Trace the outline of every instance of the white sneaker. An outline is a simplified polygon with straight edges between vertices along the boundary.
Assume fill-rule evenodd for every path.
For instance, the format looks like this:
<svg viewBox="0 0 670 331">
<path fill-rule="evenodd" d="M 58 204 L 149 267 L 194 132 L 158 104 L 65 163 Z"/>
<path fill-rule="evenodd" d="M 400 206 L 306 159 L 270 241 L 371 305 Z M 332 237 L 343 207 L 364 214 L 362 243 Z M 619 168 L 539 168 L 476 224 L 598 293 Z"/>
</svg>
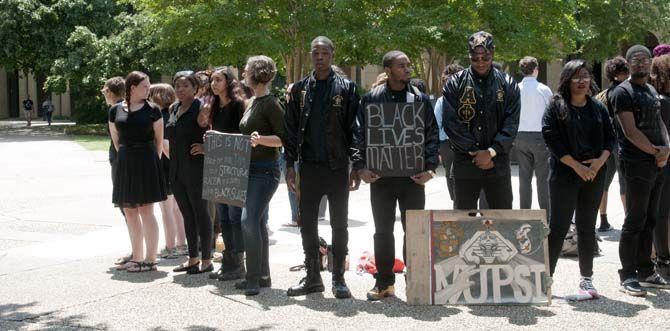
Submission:
<svg viewBox="0 0 670 331">
<path fill-rule="evenodd" d="M 591 277 L 581 277 L 579 285 L 580 291 L 586 293 L 590 295 L 595 299 L 595 298 L 599 298 L 600 296 L 598 292 L 594 286 Z"/>
</svg>

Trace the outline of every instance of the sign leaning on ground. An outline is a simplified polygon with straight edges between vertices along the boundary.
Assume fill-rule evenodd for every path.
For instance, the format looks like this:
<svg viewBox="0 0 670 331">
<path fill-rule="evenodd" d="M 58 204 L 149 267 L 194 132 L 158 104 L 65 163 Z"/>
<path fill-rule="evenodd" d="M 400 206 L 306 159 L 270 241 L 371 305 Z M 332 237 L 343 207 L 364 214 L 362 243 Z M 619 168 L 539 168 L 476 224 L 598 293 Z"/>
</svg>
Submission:
<svg viewBox="0 0 670 331">
<path fill-rule="evenodd" d="M 251 149 L 250 136 L 212 132 L 205 133 L 204 147 L 205 153 L 204 161 L 203 184 L 203 199 L 224 203 L 244 208 L 246 199 Z"/>
<path fill-rule="evenodd" d="M 548 250 L 546 240 L 548 232 L 546 225 L 546 213 L 542 210 L 487 210 L 479 212 L 457 211 L 426 211 L 412 210 L 407 212 L 407 253 L 408 259 L 407 298 L 409 304 L 420 305 L 442 305 L 447 304 L 466 305 L 489 304 L 551 304 Z"/>
<path fill-rule="evenodd" d="M 424 170 L 424 157 L 425 125 L 424 121 L 425 103 L 371 103 L 366 106 L 365 113 L 366 154 L 367 168 L 384 177 L 403 177 L 412 176 Z"/>
</svg>

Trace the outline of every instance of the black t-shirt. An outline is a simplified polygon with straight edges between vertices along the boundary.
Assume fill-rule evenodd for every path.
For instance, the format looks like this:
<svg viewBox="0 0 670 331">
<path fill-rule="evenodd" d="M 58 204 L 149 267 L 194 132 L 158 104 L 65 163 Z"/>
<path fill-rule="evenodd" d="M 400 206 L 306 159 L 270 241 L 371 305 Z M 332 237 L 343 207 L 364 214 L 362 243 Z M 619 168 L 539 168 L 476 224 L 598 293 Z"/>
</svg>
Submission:
<svg viewBox="0 0 670 331">
<path fill-rule="evenodd" d="M 229 133 L 240 133 L 239 124 L 244 114 L 244 106 L 243 102 L 235 100 L 231 100 L 227 105 L 220 109 L 215 111 L 214 116 L 212 122 L 212 129 L 220 132 Z"/>
<path fill-rule="evenodd" d="M 33 106 L 33 101 L 29 99 L 27 99 L 23 101 L 24 110 L 27 111 L 28 111 L 32 110 Z"/>
<path fill-rule="evenodd" d="M 407 99 L 407 95 L 408 91 L 407 88 L 400 91 L 394 91 L 390 89 L 389 89 L 391 97 L 391 100 L 394 102 L 405 103 Z"/>
<path fill-rule="evenodd" d="M 302 150 L 302 156 L 304 161 L 311 162 L 317 162 L 322 163 L 328 161 L 327 153 L 326 132 L 326 127 L 328 112 L 328 108 L 329 104 L 327 99 L 328 95 L 328 87 L 327 80 L 317 80 L 313 89 L 311 103 L 311 110 L 306 129 Z"/>
<path fill-rule="evenodd" d="M 664 140 L 662 136 L 661 123 L 659 116 L 661 105 L 659 95 L 651 85 L 647 84 L 644 86 L 630 83 L 628 79 L 609 92 L 608 100 L 613 108 L 615 114 L 626 112 L 632 112 L 634 116 L 636 126 L 649 140 L 654 145 L 664 145 Z M 642 151 L 626 138 L 620 124 L 616 124 L 621 150 L 621 157 L 626 160 L 654 160 L 654 156 L 646 153 Z M 632 90 L 633 96 L 628 92 Z"/>
<path fill-rule="evenodd" d="M 109 114 L 109 121 L 115 123 L 119 138 L 119 144 L 122 146 L 127 146 L 147 144 L 153 143 L 154 137 L 153 123 L 158 120 L 162 119 L 161 109 L 156 105 L 145 101 L 144 106 L 140 109 L 135 111 L 129 112 L 125 109 L 124 104 L 120 103 L 111 108 Z"/>
</svg>

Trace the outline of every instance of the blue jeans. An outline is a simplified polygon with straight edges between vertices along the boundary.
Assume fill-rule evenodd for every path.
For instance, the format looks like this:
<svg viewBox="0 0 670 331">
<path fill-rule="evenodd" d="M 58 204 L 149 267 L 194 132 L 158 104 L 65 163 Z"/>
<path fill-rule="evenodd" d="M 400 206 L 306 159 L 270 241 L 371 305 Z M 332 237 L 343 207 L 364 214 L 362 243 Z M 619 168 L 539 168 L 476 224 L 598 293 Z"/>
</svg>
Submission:
<svg viewBox="0 0 670 331">
<path fill-rule="evenodd" d="M 246 277 L 247 281 L 257 281 L 262 277 L 270 276 L 269 263 L 269 242 L 267 226 L 269 204 L 278 187 L 280 172 L 278 162 L 252 162 L 250 167 L 246 201 L 246 208 L 243 209 L 241 222 L 246 254 L 246 266 L 247 272 Z"/>
<path fill-rule="evenodd" d="M 235 254 L 244 252 L 244 243 L 241 224 L 242 208 L 240 207 L 219 203 L 217 205 L 217 214 L 221 223 L 223 240 L 224 240 L 225 250 L 226 250 Z"/>
</svg>

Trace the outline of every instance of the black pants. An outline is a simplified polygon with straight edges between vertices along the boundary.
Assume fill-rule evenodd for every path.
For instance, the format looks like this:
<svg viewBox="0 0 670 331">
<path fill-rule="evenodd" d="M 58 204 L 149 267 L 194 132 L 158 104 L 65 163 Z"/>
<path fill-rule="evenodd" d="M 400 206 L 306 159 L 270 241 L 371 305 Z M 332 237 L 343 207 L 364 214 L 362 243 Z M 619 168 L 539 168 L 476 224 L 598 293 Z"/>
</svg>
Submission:
<svg viewBox="0 0 670 331">
<path fill-rule="evenodd" d="M 318 258 L 319 252 L 318 217 L 320 203 L 323 196 L 327 196 L 329 206 L 332 237 L 333 258 L 337 261 L 344 261 L 348 252 L 348 200 L 349 196 L 348 181 L 349 176 L 348 169 L 342 169 L 332 170 L 326 165 L 310 163 L 302 163 L 300 167 L 300 197 L 299 206 L 301 221 L 301 232 L 303 248 L 306 258 Z"/>
<path fill-rule="evenodd" d="M 485 195 L 488 208 L 493 209 L 512 209 L 512 204 L 513 198 L 511 180 L 510 176 L 493 176 L 489 177 L 461 179 L 455 178 L 455 193 L 456 197 L 455 204 L 455 209 L 460 209 L 464 210 L 477 209 L 477 202 L 483 189 Z"/>
<path fill-rule="evenodd" d="M 235 206 L 221 203 L 217 203 L 217 212 L 218 220 L 221 225 L 223 241 L 224 239 L 225 250 L 234 253 L 244 253 L 244 244 L 241 224 L 242 208 Z"/>
<path fill-rule="evenodd" d="M 541 132 L 519 132 L 514 143 L 514 148 L 519 166 L 519 196 L 521 209 L 530 209 L 532 205 L 532 185 L 533 173 L 535 173 L 537 188 L 537 195 L 540 208 L 548 211 L 549 206 L 548 171 L 548 165 L 549 153 L 547 149 Z"/>
<path fill-rule="evenodd" d="M 638 161 L 633 161 L 621 159 L 622 167 L 626 184 L 626 215 L 622 229 L 619 248 L 619 255 L 622 267 L 619 271 L 621 281 L 631 278 L 646 278 L 654 273 L 654 265 L 651 259 L 651 253 L 653 241 L 653 229 L 657 222 L 661 193 L 665 176 L 664 170 L 656 166 L 655 161 L 648 160 Z M 664 204 L 669 203 L 664 200 Z"/>
<path fill-rule="evenodd" d="M 665 175 L 660 201 L 659 215 L 654 230 L 654 246 L 656 250 L 656 254 L 658 259 L 667 261 L 670 260 L 669 233 L 668 225 L 670 214 L 670 166 L 666 166 L 664 169 Z"/>
<path fill-rule="evenodd" d="M 599 207 L 607 174 L 606 164 L 602 167 L 594 180 L 590 182 L 585 182 L 570 168 L 562 164 L 557 164 L 555 169 L 551 169 L 552 174 L 549 182 L 550 208 L 549 221 L 550 233 L 548 237 L 548 246 L 550 262 L 550 274 L 553 275 L 565 238 L 571 224 L 573 213 L 575 217 L 575 223 L 577 231 L 580 275 L 584 277 L 591 277 L 593 273 L 593 260 L 596 241 L 595 228 Z"/>
<path fill-rule="evenodd" d="M 454 152 L 451 148 L 451 143 L 448 139 L 439 143 L 439 154 L 444 168 L 448 191 L 450 195 L 451 200 L 453 201 L 455 200 L 454 185 L 454 179 L 451 175 L 451 171 L 454 159 Z"/>
<path fill-rule="evenodd" d="M 370 196 L 375 226 L 374 245 L 376 266 L 378 271 L 376 283 L 381 288 L 395 284 L 395 275 L 392 270 L 395 258 L 395 246 L 394 227 L 396 220 L 396 205 L 398 205 L 401 215 L 401 223 L 404 232 L 406 224 L 406 210 L 422 210 L 425 206 L 425 195 L 424 186 L 416 184 L 409 177 L 391 177 L 382 178 L 371 184 L 370 191 Z M 403 235 L 403 261 L 406 261 L 405 235 Z"/>
<path fill-rule="evenodd" d="M 196 183 L 181 179 L 178 175 L 173 183 L 173 190 L 176 201 L 183 216 L 185 232 L 188 244 L 189 258 L 198 258 L 199 241 L 203 260 L 207 260 L 211 259 L 212 232 L 212 226 L 211 219 L 209 214 L 206 200 L 202 199 L 202 178 L 199 183 Z"/>
</svg>

